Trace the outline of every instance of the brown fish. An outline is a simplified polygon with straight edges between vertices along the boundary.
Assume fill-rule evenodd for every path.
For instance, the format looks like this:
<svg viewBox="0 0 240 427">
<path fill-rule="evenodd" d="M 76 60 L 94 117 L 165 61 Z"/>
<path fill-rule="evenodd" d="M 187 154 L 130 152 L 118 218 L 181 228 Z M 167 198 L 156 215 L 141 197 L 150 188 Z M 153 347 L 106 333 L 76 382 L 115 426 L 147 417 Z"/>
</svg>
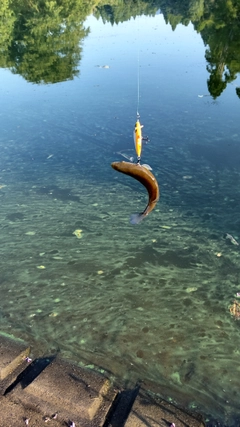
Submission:
<svg viewBox="0 0 240 427">
<path fill-rule="evenodd" d="M 145 209 L 142 213 L 136 214 L 131 215 L 130 220 L 131 224 L 137 224 L 151 212 L 154 208 L 160 196 L 159 188 L 158 183 L 156 179 L 152 173 L 145 167 L 139 164 L 131 163 L 122 161 L 120 162 L 114 162 L 110 165 L 116 170 L 130 176 L 134 178 L 144 185 L 148 192 L 149 198 L 148 204 Z"/>
</svg>

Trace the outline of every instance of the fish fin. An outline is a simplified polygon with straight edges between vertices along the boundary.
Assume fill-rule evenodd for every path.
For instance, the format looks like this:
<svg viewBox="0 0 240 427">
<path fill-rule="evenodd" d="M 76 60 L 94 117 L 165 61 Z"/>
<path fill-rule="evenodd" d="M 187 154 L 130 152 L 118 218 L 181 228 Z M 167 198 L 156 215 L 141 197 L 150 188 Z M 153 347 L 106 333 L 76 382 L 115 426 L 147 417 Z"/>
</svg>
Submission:
<svg viewBox="0 0 240 427">
<path fill-rule="evenodd" d="M 151 171 L 152 169 L 150 165 L 146 164 L 144 164 L 140 165 Z"/>
<path fill-rule="evenodd" d="M 134 213 L 136 214 L 132 214 L 130 218 L 130 223 L 134 225 L 139 223 L 143 220 L 144 216 L 145 215 Z"/>
<path fill-rule="evenodd" d="M 129 156 L 126 154 L 121 152 L 117 152 L 117 154 L 118 154 L 130 161 L 132 163 L 134 161 L 134 157 L 133 156 Z"/>
</svg>

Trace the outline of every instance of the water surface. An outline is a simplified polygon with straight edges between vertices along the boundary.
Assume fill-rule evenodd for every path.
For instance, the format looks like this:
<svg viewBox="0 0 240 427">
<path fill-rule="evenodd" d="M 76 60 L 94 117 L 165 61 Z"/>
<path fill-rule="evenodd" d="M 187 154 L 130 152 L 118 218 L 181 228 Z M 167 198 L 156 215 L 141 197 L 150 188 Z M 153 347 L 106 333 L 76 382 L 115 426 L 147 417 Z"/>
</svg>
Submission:
<svg viewBox="0 0 240 427">
<path fill-rule="evenodd" d="M 99 367 L 128 386 L 141 379 L 147 384 L 157 384 L 160 395 L 205 413 L 206 419 L 213 417 L 230 426 L 239 425 L 238 382 L 240 340 L 239 323 L 230 313 L 230 306 L 240 290 L 239 247 L 226 238 L 227 232 L 240 241 L 240 168 L 238 76 L 227 84 L 219 95 L 209 92 L 209 64 L 205 57 L 207 48 L 194 23 L 178 24 L 174 30 L 160 11 L 152 16 L 140 15 L 116 24 L 94 17 L 100 14 L 96 11 L 81 24 L 82 41 L 74 51 L 76 62 L 70 74 L 65 64 L 61 70 L 62 81 L 56 71 L 50 73 L 47 65 L 21 74 L 17 65 L 1 68 L 0 148 L 1 152 L 0 180 L 1 218 L 1 284 L 0 331 L 25 339 L 45 354 L 60 349 L 62 355 L 78 363 Z M 140 97 L 139 110 L 144 133 L 152 140 L 143 149 L 143 162 L 150 164 L 160 185 L 161 197 L 156 209 L 137 227 L 129 223 L 129 214 L 143 210 L 147 200 L 146 190 L 132 179 L 119 174 L 110 167 L 111 162 L 122 159 L 118 152 L 134 157 L 132 132 L 136 118 L 138 63 L 140 80 Z M 73 233 L 80 229 L 80 239 Z M 56 80 L 51 84 L 52 74 Z"/>
</svg>

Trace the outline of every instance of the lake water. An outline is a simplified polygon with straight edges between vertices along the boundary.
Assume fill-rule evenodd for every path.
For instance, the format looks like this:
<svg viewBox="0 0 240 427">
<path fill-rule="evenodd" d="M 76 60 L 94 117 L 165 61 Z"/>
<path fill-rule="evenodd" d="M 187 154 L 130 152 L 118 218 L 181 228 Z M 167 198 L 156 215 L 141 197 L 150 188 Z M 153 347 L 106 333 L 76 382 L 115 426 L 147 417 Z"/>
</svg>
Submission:
<svg viewBox="0 0 240 427">
<path fill-rule="evenodd" d="M 60 350 L 63 357 L 107 372 L 127 387 L 139 380 L 150 386 L 156 385 L 161 396 L 203 413 L 207 420 L 215 419 L 227 426 L 239 426 L 240 322 L 230 312 L 234 300 L 238 315 L 237 294 L 240 290 L 240 246 L 234 243 L 240 241 L 240 130 L 239 111 L 240 101 L 236 93 L 240 83 L 239 76 L 229 82 L 219 96 L 211 96 L 207 84 L 209 77 L 205 55 L 207 47 L 191 22 L 187 25 L 178 24 L 174 31 L 159 12 L 154 16 L 139 16 L 115 25 L 90 15 L 83 24 L 90 29 L 81 43 L 73 78 L 51 84 L 47 79 L 49 62 L 43 58 L 35 84 L 31 76 L 31 59 L 26 56 L 24 66 L 30 73 L 22 72 L 18 62 L 0 70 L 1 84 L 0 136 L 1 270 L 0 328 L 2 332 L 24 339 L 33 345 L 33 350 L 47 354 Z M 143 211 L 147 202 L 147 190 L 136 181 L 113 170 L 110 162 L 124 160 L 120 153 L 134 157 L 133 129 L 136 120 L 139 72 L 139 111 L 144 135 L 148 135 L 150 142 L 143 146 L 142 161 L 151 165 L 152 171 L 159 183 L 161 195 L 155 210 L 136 227 L 129 223 L 130 214 Z"/>
</svg>

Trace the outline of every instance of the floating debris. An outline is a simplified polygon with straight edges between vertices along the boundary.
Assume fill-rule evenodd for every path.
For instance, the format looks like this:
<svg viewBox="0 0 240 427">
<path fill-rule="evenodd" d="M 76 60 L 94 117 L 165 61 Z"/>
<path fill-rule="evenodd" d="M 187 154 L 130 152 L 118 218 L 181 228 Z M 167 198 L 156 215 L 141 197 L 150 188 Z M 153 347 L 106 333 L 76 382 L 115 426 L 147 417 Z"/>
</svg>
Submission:
<svg viewBox="0 0 240 427">
<path fill-rule="evenodd" d="M 71 234 L 75 235 L 78 239 L 82 238 L 82 230 L 81 229 L 77 229 Z"/>
<path fill-rule="evenodd" d="M 4 184 L 0 184 L 0 189 L 4 188 L 5 187 L 7 186 Z"/>
<path fill-rule="evenodd" d="M 237 245 L 238 247 L 239 244 L 235 238 L 231 235 L 228 233 L 226 233 L 225 238 L 230 240 L 232 244 Z"/>
<path fill-rule="evenodd" d="M 43 269 L 47 268 L 43 265 L 40 265 L 36 267 L 39 269 Z"/>
<path fill-rule="evenodd" d="M 234 300 L 232 305 L 229 308 L 229 310 L 231 314 L 235 319 L 235 320 L 239 320 L 240 318 L 240 303 L 238 301 Z"/>
<path fill-rule="evenodd" d="M 189 293 L 197 291 L 198 288 L 196 287 L 188 287 L 186 290 L 187 293 Z"/>
<path fill-rule="evenodd" d="M 57 317 L 58 315 L 58 313 L 57 312 L 53 312 L 49 314 L 49 317 Z"/>
</svg>

